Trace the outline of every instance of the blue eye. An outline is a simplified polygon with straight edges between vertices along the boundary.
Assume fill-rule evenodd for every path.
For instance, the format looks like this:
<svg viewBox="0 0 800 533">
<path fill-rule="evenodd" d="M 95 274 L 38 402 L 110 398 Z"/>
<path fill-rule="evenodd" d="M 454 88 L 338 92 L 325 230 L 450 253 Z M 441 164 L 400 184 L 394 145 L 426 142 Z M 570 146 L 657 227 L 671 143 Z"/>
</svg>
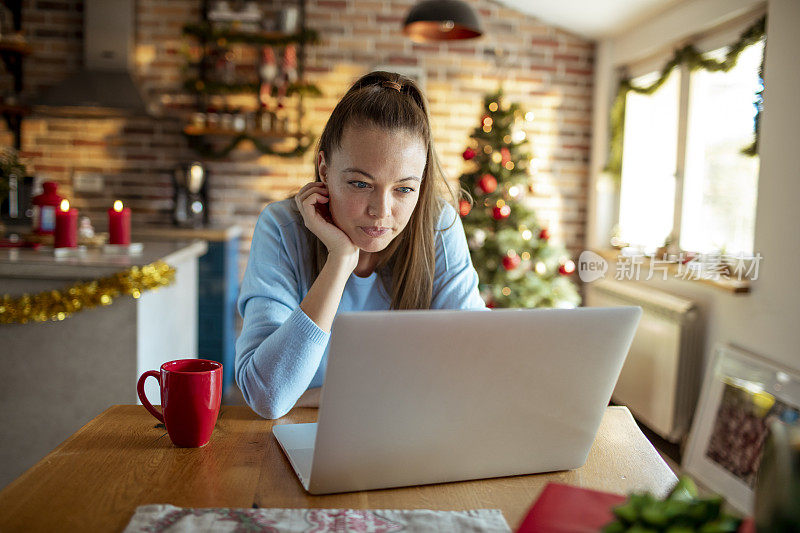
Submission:
<svg viewBox="0 0 800 533">
<path fill-rule="evenodd" d="M 357 188 L 362 189 L 368 187 L 368 184 L 362 181 L 350 181 L 349 184 L 350 184 Z"/>
<path fill-rule="evenodd" d="M 401 187 L 397 189 L 404 194 L 409 194 L 415 191 L 414 190 L 414 189 L 410 187 Z"/>
</svg>

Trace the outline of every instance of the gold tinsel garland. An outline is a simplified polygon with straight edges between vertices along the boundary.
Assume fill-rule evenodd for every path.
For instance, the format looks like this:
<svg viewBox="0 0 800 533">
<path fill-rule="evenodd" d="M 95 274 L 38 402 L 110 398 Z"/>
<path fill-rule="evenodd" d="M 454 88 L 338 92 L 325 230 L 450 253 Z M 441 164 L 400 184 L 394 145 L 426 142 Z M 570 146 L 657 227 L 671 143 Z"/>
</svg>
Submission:
<svg viewBox="0 0 800 533">
<path fill-rule="evenodd" d="M 74 313 L 101 305 L 106 306 L 111 304 L 113 300 L 121 295 L 129 295 L 137 299 L 145 291 L 172 284 L 175 276 L 175 269 L 162 261 L 158 261 L 141 267 L 135 266 L 111 276 L 87 282 L 82 282 L 60 290 L 45 291 L 34 295 L 23 294 L 20 298 L 5 294 L 0 302 L 0 324 L 54 321 L 61 321 Z"/>
</svg>

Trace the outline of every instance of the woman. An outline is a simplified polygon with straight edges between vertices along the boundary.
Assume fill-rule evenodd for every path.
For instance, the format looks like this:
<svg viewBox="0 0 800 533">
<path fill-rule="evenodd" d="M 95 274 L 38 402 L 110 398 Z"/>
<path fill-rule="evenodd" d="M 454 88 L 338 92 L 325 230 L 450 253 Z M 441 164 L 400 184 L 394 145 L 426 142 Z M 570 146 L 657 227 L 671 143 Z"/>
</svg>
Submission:
<svg viewBox="0 0 800 533">
<path fill-rule="evenodd" d="M 235 378 L 249 406 L 268 419 L 283 417 L 297 402 L 299 406 L 322 385 L 327 361 L 327 348 L 334 316 L 339 311 L 446 308 L 451 309 L 486 308 L 477 290 L 478 278 L 472 265 L 462 226 L 454 208 L 441 198 L 446 191 L 456 201 L 446 182 L 432 142 L 429 116 L 424 96 L 412 80 L 394 73 L 375 71 L 360 78 L 337 104 L 320 137 L 315 165 L 315 181 L 303 187 L 295 197 L 268 205 L 258 218 L 237 307 L 243 319 L 243 330 L 236 344 Z"/>
</svg>

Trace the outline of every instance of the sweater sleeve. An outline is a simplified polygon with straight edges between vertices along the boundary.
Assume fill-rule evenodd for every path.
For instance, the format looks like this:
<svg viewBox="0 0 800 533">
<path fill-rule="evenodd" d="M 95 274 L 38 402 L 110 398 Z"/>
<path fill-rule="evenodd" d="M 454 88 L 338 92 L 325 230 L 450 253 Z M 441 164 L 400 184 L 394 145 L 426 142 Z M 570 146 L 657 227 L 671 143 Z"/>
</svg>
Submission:
<svg viewBox="0 0 800 533">
<path fill-rule="evenodd" d="M 437 226 L 436 239 L 436 265 L 431 309 L 487 309 L 478 289 L 478 275 L 472 264 L 462 223 L 454 208 L 450 204 L 445 203 Z"/>
<path fill-rule="evenodd" d="M 328 343 L 329 334 L 317 326 L 299 307 L 301 297 L 297 242 L 287 243 L 280 224 L 268 206 L 261 214 L 256 225 L 247 266 L 237 304 L 237 308 L 243 319 L 242 331 L 236 343 L 235 378 L 248 405 L 261 416 L 270 419 L 278 418 L 288 413 L 313 379 Z"/>
</svg>

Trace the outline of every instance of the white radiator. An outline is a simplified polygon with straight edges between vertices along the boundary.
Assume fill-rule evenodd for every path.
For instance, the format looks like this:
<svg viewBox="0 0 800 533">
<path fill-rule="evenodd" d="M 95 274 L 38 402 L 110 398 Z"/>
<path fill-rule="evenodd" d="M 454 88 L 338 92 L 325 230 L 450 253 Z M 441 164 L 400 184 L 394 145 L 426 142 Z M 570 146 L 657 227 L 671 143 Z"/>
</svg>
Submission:
<svg viewBox="0 0 800 533">
<path fill-rule="evenodd" d="M 630 282 L 600 279 L 586 284 L 586 306 L 603 307 L 623 305 L 640 305 L 644 312 L 612 397 L 615 402 L 627 406 L 636 418 L 667 440 L 679 443 L 690 430 L 692 416 L 698 399 L 702 369 L 702 335 L 699 313 L 692 301 Z"/>
</svg>

